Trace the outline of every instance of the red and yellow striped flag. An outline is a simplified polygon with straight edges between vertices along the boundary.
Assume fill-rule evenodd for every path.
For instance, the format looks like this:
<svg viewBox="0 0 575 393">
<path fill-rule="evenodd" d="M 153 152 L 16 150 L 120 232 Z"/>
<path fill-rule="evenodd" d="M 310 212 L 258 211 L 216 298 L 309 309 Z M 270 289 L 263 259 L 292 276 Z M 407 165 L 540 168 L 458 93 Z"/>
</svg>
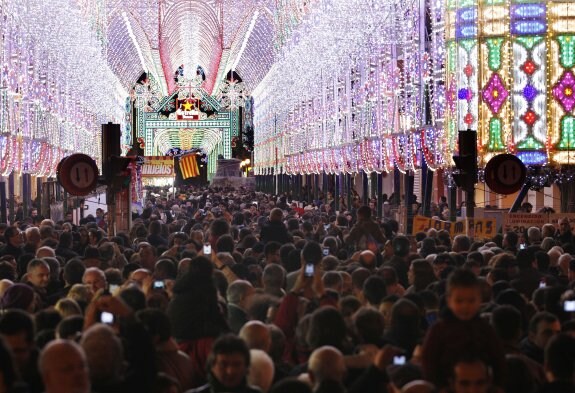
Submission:
<svg viewBox="0 0 575 393">
<path fill-rule="evenodd" d="M 200 174 L 196 158 L 196 154 L 189 154 L 184 156 L 179 159 L 179 163 L 182 176 L 183 179 L 186 179 L 199 176 Z"/>
</svg>

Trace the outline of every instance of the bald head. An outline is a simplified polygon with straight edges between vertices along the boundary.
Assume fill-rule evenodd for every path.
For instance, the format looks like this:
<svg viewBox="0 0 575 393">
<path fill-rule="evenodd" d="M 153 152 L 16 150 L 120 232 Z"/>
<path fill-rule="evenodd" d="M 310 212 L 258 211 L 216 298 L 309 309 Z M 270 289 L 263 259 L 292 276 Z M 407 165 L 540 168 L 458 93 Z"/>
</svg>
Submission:
<svg viewBox="0 0 575 393">
<path fill-rule="evenodd" d="M 84 332 L 81 342 L 82 347 L 85 351 L 90 371 L 90 377 L 92 382 L 96 385 L 104 383 L 115 383 L 121 379 L 122 372 L 123 352 L 122 343 L 111 327 L 103 324 L 96 324 Z"/>
<path fill-rule="evenodd" d="M 239 335 L 246 343 L 250 349 L 259 349 L 268 353 L 271 345 L 271 335 L 268 326 L 259 321 L 250 321 L 243 326 L 239 333 Z"/>
<path fill-rule="evenodd" d="M 346 372 L 346 367 L 342 353 L 337 348 L 330 346 L 324 346 L 315 350 L 310 357 L 308 365 L 308 370 L 312 383 L 316 388 L 323 380 L 330 380 L 342 383 Z"/>
<path fill-rule="evenodd" d="M 365 250 L 360 253 L 359 261 L 362 266 L 366 268 L 371 269 L 375 268 L 376 261 L 376 257 L 374 253 L 369 250 Z"/>
<path fill-rule="evenodd" d="M 90 385 L 86 357 L 83 350 L 77 343 L 67 340 L 55 340 L 46 345 L 40 356 L 38 365 L 45 387 L 45 393 L 86 393 L 90 392 Z"/>
<path fill-rule="evenodd" d="M 256 349 L 250 349 L 250 371 L 248 375 L 248 384 L 259 388 L 264 393 L 268 392 L 273 382 L 275 370 L 273 361 L 266 352 Z"/>
<path fill-rule="evenodd" d="M 55 252 L 52 248 L 47 246 L 44 246 L 37 249 L 35 257 L 38 258 L 52 257 L 56 257 Z"/>
<path fill-rule="evenodd" d="M 401 392 L 404 393 L 432 393 L 436 392 L 434 385 L 426 381 L 422 380 L 417 380 L 408 383 L 402 387 Z"/>
</svg>

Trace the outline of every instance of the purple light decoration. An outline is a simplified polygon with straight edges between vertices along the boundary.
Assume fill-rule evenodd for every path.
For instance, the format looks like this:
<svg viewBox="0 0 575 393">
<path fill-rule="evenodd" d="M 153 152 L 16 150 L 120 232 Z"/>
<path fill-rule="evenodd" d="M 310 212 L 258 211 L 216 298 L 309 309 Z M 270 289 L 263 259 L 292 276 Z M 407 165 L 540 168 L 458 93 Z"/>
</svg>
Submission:
<svg viewBox="0 0 575 393">
<path fill-rule="evenodd" d="M 511 23 L 511 34 L 524 35 L 544 34 L 547 27 L 545 21 L 533 20 L 522 20 Z"/>
<path fill-rule="evenodd" d="M 499 74 L 494 73 L 485 87 L 482 96 L 484 101 L 492 112 L 494 114 L 498 114 L 503 104 L 507 98 L 509 94 L 505 88 Z"/>
<path fill-rule="evenodd" d="M 540 18 L 544 20 L 545 18 L 546 7 L 545 4 L 517 4 L 511 6 L 511 17 L 519 19 L 532 18 Z"/>
<path fill-rule="evenodd" d="M 531 84 L 527 84 L 523 90 L 523 94 L 525 98 L 528 102 L 532 102 L 539 93 L 537 89 L 532 85 Z"/>
<path fill-rule="evenodd" d="M 468 100 L 470 95 L 469 89 L 465 88 L 460 88 L 458 92 L 458 98 L 461 100 Z"/>
<path fill-rule="evenodd" d="M 552 92 L 554 97 L 561 105 L 566 112 L 571 112 L 575 106 L 575 77 L 572 72 L 573 71 L 568 70 L 563 73 L 561 77 L 553 88 Z"/>
</svg>

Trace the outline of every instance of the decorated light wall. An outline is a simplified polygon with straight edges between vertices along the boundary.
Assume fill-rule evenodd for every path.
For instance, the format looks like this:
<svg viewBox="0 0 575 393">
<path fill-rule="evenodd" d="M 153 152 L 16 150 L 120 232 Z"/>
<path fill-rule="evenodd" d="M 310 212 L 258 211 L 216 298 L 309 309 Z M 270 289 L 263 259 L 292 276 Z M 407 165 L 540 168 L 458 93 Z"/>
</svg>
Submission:
<svg viewBox="0 0 575 393">
<path fill-rule="evenodd" d="M 445 83 L 447 103 L 445 121 L 445 132 L 451 134 L 459 129 L 477 129 L 479 137 L 478 143 L 484 165 L 494 154 L 509 153 L 517 155 L 528 165 L 567 164 L 575 162 L 575 156 L 572 150 L 575 146 L 575 74 L 575 2 L 567 1 L 558 2 L 525 0 L 447 0 L 445 9 L 446 43 Z"/>
<path fill-rule="evenodd" d="M 443 31 L 437 31 L 433 42 L 435 50 L 433 56 L 423 50 L 424 27 L 422 21 L 424 0 L 381 1 L 353 0 L 312 1 L 299 25 L 288 33 L 275 32 L 286 39 L 278 49 L 277 62 L 254 92 L 255 173 L 326 173 L 390 171 L 395 167 L 404 172 L 418 168 L 423 157 L 433 169 L 444 165 L 447 142 L 442 127 L 425 126 L 425 84 L 430 80 L 434 86 L 429 89 L 436 95 L 444 97 L 442 63 Z M 445 99 L 434 101 L 434 125 L 443 119 Z"/>
<path fill-rule="evenodd" d="M 57 0 L 46 2 L 34 2 L 14 0 L 0 0 L 0 102 L 0 176 L 6 176 L 14 172 L 43 176 L 54 176 L 57 163 L 65 156 L 74 152 L 81 152 L 96 158 L 100 156 L 100 128 L 102 123 L 122 121 L 125 92 L 108 66 L 104 48 L 105 42 L 105 11 L 104 2 L 100 0 L 78 2 L 71 0 Z"/>
</svg>

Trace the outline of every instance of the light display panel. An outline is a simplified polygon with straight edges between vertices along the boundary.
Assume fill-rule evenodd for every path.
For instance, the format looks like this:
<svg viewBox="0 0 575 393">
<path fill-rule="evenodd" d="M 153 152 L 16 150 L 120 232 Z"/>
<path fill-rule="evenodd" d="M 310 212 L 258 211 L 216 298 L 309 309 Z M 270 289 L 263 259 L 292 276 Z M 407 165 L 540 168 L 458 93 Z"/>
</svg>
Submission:
<svg viewBox="0 0 575 393">
<path fill-rule="evenodd" d="M 322 2 L 310 2 L 302 21 L 288 33 L 276 32 L 284 38 L 275 64 L 254 92 L 255 158 L 255 174 L 280 173 L 349 173 L 399 170 L 405 172 L 419 167 L 423 156 L 433 169 L 444 164 L 444 131 L 436 127 L 425 127 L 425 83 L 433 78 L 433 95 L 443 96 L 441 60 L 433 61 L 425 51 L 421 2 L 417 0 L 397 1 L 334 0 Z M 442 58 L 443 48 L 442 30 L 438 29 L 434 34 L 434 47 L 438 59 Z M 439 99 L 434 110 L 435 121 L 443 118 L 445 100 Z M 433 3 L 441 10 L 441 0 Z"/>
<path fill-rule="evenodd" d="M 575 3 L 562 1 L 506 0 L 447 0 L 445 13 L 446 37 L 446 100 L 445 132 L 451 134 L 459 129 L 478 129 L 478 145 L 484 165 L 494 154 L 505 153 L 516 154 L 526 165 L 568 164 L 574 162 L 575 132 L 575 118 L 573 112 L 575 108 Z"/>
</svg>

